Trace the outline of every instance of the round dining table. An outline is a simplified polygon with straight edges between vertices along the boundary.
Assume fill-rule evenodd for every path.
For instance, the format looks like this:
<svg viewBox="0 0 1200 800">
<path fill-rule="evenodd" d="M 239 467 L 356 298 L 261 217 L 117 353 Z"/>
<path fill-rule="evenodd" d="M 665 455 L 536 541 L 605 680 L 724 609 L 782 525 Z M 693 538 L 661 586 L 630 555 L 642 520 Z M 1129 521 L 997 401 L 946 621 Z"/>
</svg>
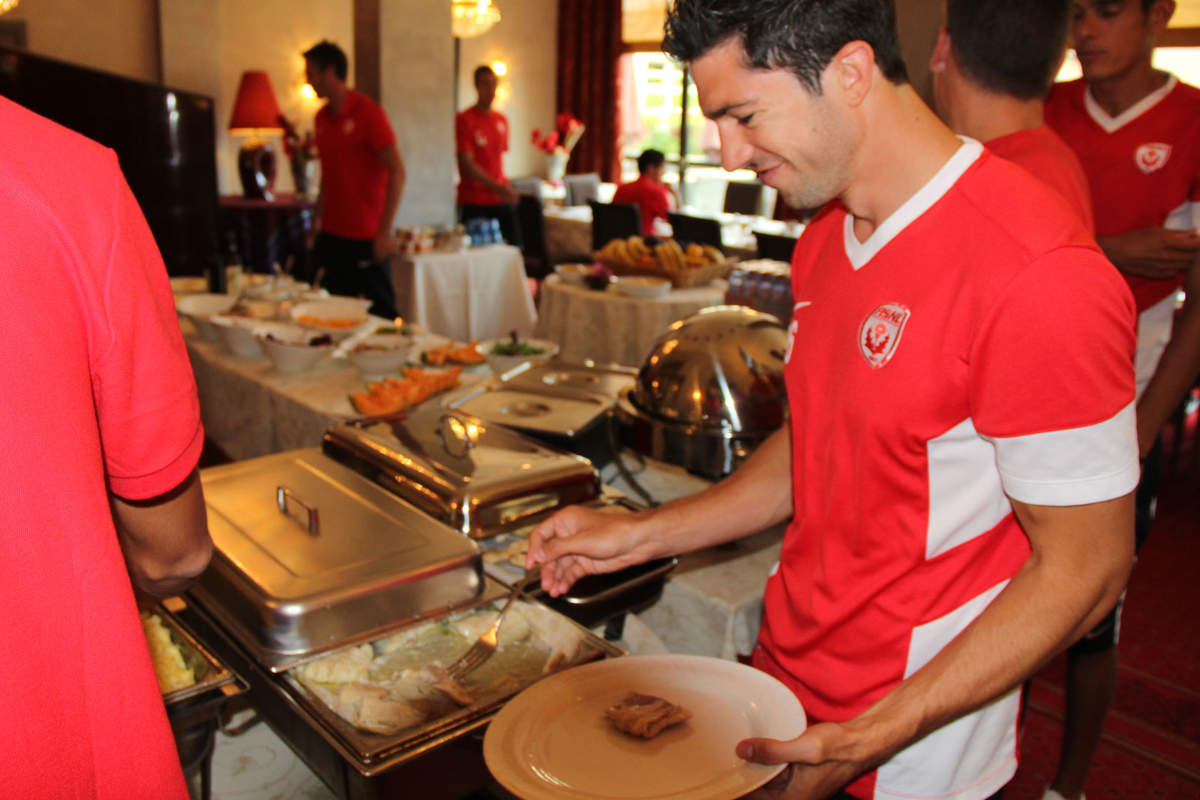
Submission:
<svg viewBox="0 0 1200 800">
<path fill-rule="evenodd" d="M 660 297 L 640 297 L 623 294 L 615 284 L 602 291 L 567 282 L 557 275 L 550 275 L 542 285 L 537 333 L 538 337 L 553 340 L 560 345 L 559 359 L 577 363 L 589 361 L 639 367 L 656 340 L 672 323 L 706 307 L 723 304 L 728 284 L 718 279 L 702 286 L 672 289 Z"/>
</svg>

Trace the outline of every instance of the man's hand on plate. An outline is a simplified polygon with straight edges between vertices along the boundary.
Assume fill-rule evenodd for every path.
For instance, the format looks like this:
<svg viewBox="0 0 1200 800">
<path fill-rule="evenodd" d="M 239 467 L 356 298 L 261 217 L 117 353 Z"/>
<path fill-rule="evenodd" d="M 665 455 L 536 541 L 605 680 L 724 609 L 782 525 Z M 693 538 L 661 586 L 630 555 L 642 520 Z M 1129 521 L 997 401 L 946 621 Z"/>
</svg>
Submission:
<svg viewBox="0 0 1200 800">
<path fill-rule="evenodd" d="M 736 752 L 738 756 L 748 761 L 766 764 L 788 763 L 788 767 L 775 778 L 756 791 L 746 796 L 747 800 L 819 800 L 833 796 L 858 776 L 872 767 L 872 762 L 862 760 L 848 724 L 820 723 L 808 728 L 801 736 L 789 741 L 766 739 L 748 739 L 738 743 Z"/>
<path fill-rule="evenodd" d="M 1200 233 L 1190 230 L 1173 230 L 1157 227 L 1134 230 L 1122 234 L 1097 238 L 1105 253 L 1122 272 L 1152 279 L 1163 279 L 1170 278 L 1194 265 L 1200 252 Z"/>
<path fill-rule="evenodd" d="M 526 571 L 542 564 L 542 587 L 552 596 L 561 596 L 583 575 L 612 572 L 645 561 L 660 555 L 642 532 L 643 526 L 639 524 L 644 515 L 609 513 L 573 506 L 561 511 L 531 530 L 525 564 Z"/>
</svg>

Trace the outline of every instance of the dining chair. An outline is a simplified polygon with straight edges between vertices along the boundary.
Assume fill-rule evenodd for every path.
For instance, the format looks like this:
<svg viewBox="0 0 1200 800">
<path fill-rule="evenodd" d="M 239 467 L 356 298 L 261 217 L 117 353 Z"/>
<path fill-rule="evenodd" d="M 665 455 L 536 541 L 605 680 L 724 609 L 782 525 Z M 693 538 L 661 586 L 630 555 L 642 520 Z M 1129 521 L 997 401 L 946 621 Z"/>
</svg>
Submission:
<svg viewBox="0 0 1200 800">
<path fill-rule="evenodd" d="M 538 196 L 522 194 L 518 199 L 517 214 L 522 237 L 522 252 L 527 276 L 539 280 L 543 279 L 552 269 L 548 253 L 544 208 L 542 201 Z"/>
<path fill-rule="evenodd" d="M 764 233 L 755 231 L 754 235 L 757 242 L 757 254 L 759 258 L 791 263 L 792 257 L 798 238 L 784 235 Z"/>
<path fill-rule="evenodd" d="M 642 234 L 640 209 L 634 204 L 623 204 L 601 203 L 594 200 L 589 203 L 592 210 L 592 246 L 594 251 L 600 249 L 611 240 Z"/>
<path fill-rule="evenodd" d="M 597 199 L 601 182 L 599 173 L 582 173 L 580 174 L 571 174 L 564 176 L 564 183 L 566 190 L 566 205 L 571 206 L 579 206 L 586 205 L 591 201 Z"/>
<path fill-rule="evenodd" d="M 539 177 L 533 176 L 512 179 L 510 183 L 515 190 L 522 196 L 526 195 L 541 198 L 543 180 Z"/>
<path fill-rule="evenodd" d="M 757 215 L 761 213 L 760 209 L 763 192 L 762 184 L 755 182 L 749 182 L 729 181 L 726 187 L 723 210 L 727 213 L 733 213 L 749 215 Z"/>
<path fill-rule="evenodd" d="M 720 223 L 716 219 L 688 215 L 676 212 L 668 212 L 668 220 L 672 227 L 674 240 L 686 242 L 711 245 L 718 248 L 722 247 L 722 240 Z"/>
</svg>

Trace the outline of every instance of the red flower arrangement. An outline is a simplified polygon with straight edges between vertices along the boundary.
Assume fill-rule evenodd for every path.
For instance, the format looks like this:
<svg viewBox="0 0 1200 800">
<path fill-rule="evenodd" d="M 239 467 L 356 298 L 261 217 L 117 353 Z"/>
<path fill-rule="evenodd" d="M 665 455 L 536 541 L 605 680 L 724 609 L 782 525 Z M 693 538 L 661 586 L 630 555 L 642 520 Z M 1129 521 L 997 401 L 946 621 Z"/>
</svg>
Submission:
<svg viewBox="0 0 1200 800">
<path fill-rule="evenodd" d="M 567 112 L 560 112 L 556 117 L 555 128 L 544 135 L 540 129 L 534 129 L 532 133 L 532 142 L 534 146 L 548 154 L 560 153 L 569 154 L 586 129 L 582 122 Z"/>
</svg>

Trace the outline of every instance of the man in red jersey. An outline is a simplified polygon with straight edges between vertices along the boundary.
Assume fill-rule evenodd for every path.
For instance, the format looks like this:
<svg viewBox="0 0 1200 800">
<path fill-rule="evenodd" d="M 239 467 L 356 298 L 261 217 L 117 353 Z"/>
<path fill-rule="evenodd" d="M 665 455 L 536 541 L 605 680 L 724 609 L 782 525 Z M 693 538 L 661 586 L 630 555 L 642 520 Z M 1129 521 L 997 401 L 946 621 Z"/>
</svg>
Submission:
<svg viewBox="0 0 1200 800">
<path fill-rule="evenodd" d="M 824 207 L 801 236 L 792 264 L 794 306 L 785 366 L 790 425 L 766 440 L 736 473 L 706 491 L 621 520 L 572 507 L 532 531 L 527 566 L 543 564 L 543 587 L 557 595 L 582 575 L 734 539 L 790 519 L 778 564 L 766 582 L 763 621 L 752 662 L 790 687 L 805 707 L 811 726 L 794 741 L 745 740 L 735 745 L 741 758 L 793 765 L 763 797 L 943 798 L 977 800 L 997 794 L 1016 772 L 1019 686 L 1046 659 L 1092 627 L 1120 594 L 1132 562 L 1132 492 L 1137 480 L 1133 379 L 1134 309 L 1127 288 L 1060 196 L 1015 165 L 957 137 L 924 105 L 905 78 L 890 0 L 678 0 L 668 18 L 665 48 L 691 68 L 701 110 L 718 125 L 725 169 L 751 168 L 793 208 Z"/>
<path fill-rule="evenodd" d="M 1098 243 L 1127 278 L 1139 310 L 1137 366 L 1139 451 L 1143 458 L 1143 473 L 1137 495 L 1136 541 L 1139 547 L 1151 526 L 1161 458 L 1157 441 L 1161 427 L 1194 382 L 1200 363 L 1200 270 L 1196 266 L 1200 242 L 1195 230 L 1200 221 L 1200 92 L 1152 66 L 1154 39 L 1166 26 L 1176 5 L 1170 0 L 1074 1 L 1071 37 L 1085 76 L 1082 80 L 1056 86 L 1047 104 L 1047 120 L 1079 155 L 1092 191 Z M 1085 778 L 1117 683 L 1119 608 L 1068 652 L 1067 715 L 1062 756 L 1046 798 L 1082 798 Z M 1177 292 L 1182 286 L 1187 300 L 1177 312 Z"/>
<path fill-rule="evenodd" d="M 665 154 L 655 149 L 647 149 L 637 159 L 639 178 L 617 188 L 612 199 L 613 203 L 636 205 L 640 211 L 643 233 L 646 237 L 654 235 L 655 220 L 667 221 L 667 214 L 676 204 L 672 192 L 663 182 L 663 175 L 665 168 Z"/>
<path fill-rule="evenodd" d="M 1090 192 L 1083 170 L 1071 148 L 1044 123 L 1044 100 L 1061 62 L 1066 45 L 1070 16 L 1070 0 L 946 0 L 946 24 L 939 33 L 929 64 L 934 77 L 934 98 L 937 111 L 956 133 L 983 142 L 989 150 L 1020 165 L 1061 194 L 1092 231 L 1094 227 Z"/>
<path fill-rule="evenodd" d="M 380 106 L 372 99 L 346 85 L 348 65 L 344 52 L 335 44 L 322 41 L 305 52 L 306 78 L 319 97 L 329 100 L 315 115 L 315 135 L 321 166 L 321 182 L 314 218 L 314 267 L 323 271 L 322 285 L 335 295 L 363 297 L 373 301 L 369 312 L 389 319 L 397 316 L 389 259 L 396 247 L 391 228 L 404 188 L 405 170 L 390 123 Z"/>
<path fill-rule="evenodd" d="M 0 721 L 6 736 L 0 751 L 0 785 L 8 798 L 186 799 L 188 795 L 135 602 L 135 587 L 156 596 L 175 594 L 206 567 L 211 551 L 203 496 L 195 469 L 204 442 L 197 394 L 165 270 L 149 229 L 111 151 L 0 97 L 0 272 L 6 331 L 0 339 L 0 372 L 9 377 L 0 396 L 0 433 L 6 448 L 0 463 L 0 608 L 5 616 L 0 631 Z"/>
<path fill-rule="evenodd" d="M 498 220 L 504 240 L 510 244 L 522 246 L 516 207 L 519 195 L 504 176 L 503 155 L 508 149 L 509 127 L 505 115 L 493 108 L 499 79 L 489 66 L 479 66 L 473 76 L 478 99 L 474 105 L 458 113 L 455 120 L 457 158 L 460 176 L 457 195 L 462 223 L 477 218 Z"/>
</svg>

